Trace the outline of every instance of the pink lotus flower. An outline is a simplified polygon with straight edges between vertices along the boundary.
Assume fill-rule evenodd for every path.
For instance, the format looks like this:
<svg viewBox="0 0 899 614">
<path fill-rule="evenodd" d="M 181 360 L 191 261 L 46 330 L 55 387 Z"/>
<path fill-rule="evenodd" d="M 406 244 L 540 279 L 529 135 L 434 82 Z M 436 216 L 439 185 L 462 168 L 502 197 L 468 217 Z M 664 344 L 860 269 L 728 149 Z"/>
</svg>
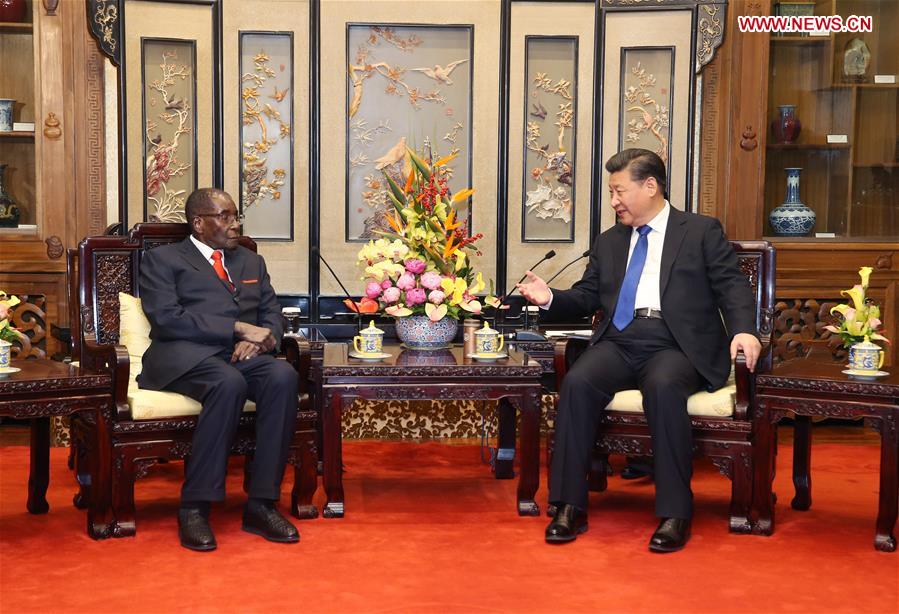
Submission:
<svg viewBox="0 0 899 614">
<path fill-rule="evenodd" d="M 409 290 L 415 287 L 415 278 L 413 274 L 407 272 L 402 275 L 397 281 L 396 286 L 402 290 Z"/>
<path fill-rule="evenodd" d="M 377 298 L 381 295 L 382 289 L 381 285 L 377 282 L 372 281 L 367 284 L 365 292 L 367 297 L 373 299 Z"/>
<path fill-rule="evenodd" d="M 426 300 L 425 290 L 421 288 L 411 288 L 406 293 L 406 304 L 410 306 L 418 305 L 424 303 Z"/>
<path fill-rule="evenodd" d="M 420 280 L 423 287 L 429 290 L 435 290 L 440 287 L 442 278 L 438 273 L 431 271 L 433 272 L 428 272 L 421 276 Z"/>
<path fill-rule="evenodd" d="M 400 299 L 401 293 L 400 289 L 396 287 L 392 287 L 385 289 L 381 297 L 382 300 L 388 304 L 394 304 Z"/>
<path fill-rule="evenodd" d="M 419 259 L 411 259 L 404 262 L 406 270 L 414 274 L 419 274 L 423 273 L 426 267 L 426 263 Z"/>
<path fill-rule="evenodd" d="M 446 297 L 445 293 L 441 290 L 432 290 L 428 295 L 428 301 L 436 305 L 440 304 L 444 301 Z"/>
</svg>

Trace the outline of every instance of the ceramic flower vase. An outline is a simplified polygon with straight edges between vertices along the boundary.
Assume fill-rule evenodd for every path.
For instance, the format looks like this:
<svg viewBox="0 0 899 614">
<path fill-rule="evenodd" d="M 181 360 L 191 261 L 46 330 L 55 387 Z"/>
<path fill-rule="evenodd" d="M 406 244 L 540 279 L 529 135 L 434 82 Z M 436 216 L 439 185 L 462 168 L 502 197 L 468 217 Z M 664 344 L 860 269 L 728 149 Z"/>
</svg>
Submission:
<svg viewBox="0 0 899 614">
<path fill-rule="evenodd" d="M 849 349 L 848 362 L 849 369 L 860 375 L 869 374 L 878 374 L 884 359 L 884 353 L 881 347 L 867 340 L 853 344 Z"/>
<path fill-rule="evenodd" d="M 447 316 L 435 322 L 425 315 L 413 315 L 394 319 L 397 335 L 407 348 L 415 350 L 437 350 L 444 349 L 451 345 L 456 335 L 458 327 L 458 319 Z"/>
<path fill-rule="evenodd" d="M 0 370 L 5 370 L 10 367 L 11 353 L 11 348 L 12 344 L 4 340 L 0 339 Z"/>
<path fill-rule="evenodd" d="M 12 131 L 14 122 L 13 117 L 13 113 L 16 100 L 14 99 L 0 98 L 0 132 L 8 132 Z"/>
<path fill-rule="evenodd" d="M 815 212 L 804 204 L 800 198 L 800 178 L 801 168 L 785 168 L 787 175 L 787 188 L 785 200 L 782 204 L 772 210 L 769 216 L 769 222 L 776 236 L 805 236 L 811 231 L 815 224 L 816 218 Z"/>
<path fill-rule="evenodd" d="M 778 116 L 771 124 L 772 133 L 777 143 L 782 144 L 788 144 L 796 141 L 801 131 L 801 123 L 796 115 L 796 105 L 781 105 L 776 108 L 778 108 Z"/>
</svg>

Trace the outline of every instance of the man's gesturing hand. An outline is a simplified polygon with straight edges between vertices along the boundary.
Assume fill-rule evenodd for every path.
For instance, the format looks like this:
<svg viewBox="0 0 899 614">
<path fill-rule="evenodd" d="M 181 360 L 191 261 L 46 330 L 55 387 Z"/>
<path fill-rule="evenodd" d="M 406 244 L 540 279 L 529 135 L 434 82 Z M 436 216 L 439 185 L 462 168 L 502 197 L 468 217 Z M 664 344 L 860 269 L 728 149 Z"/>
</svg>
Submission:
<svg viewBox="0 0 899 614">
<path fill-rule="evenodd" d="M 516 287 L 522 295 L 531 303 L 540 306 L 546 305 L 550 300 L 552 296 L 551 291 L 545 281 L 530 271 L 526 271 L 526 281 L 516 285 Z"/>
<path fill-rule="evenodd" d="M 757 360 L 761 351 L 761 345 L 758 339 L 754 335 L 747 333 L 741 333 L 734 336 L 731 343 L 730 348 L 731 360 L 735 359 L 739 350 L 744 351 L 747 366 L 750 372 L 754 372 Z"/>
</svg>

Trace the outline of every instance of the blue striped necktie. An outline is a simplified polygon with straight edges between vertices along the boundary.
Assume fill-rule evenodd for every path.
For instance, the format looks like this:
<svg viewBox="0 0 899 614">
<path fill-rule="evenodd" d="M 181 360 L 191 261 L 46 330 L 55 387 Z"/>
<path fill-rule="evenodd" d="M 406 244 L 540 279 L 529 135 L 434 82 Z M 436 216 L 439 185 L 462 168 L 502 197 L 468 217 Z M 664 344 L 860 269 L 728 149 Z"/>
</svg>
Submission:
<svg viewBox="0 0 899 614">
<path fill-rule="evenodd" d="M 651 229 L 647 224 L 636 229 L 640 235 L 635 246 L 622 284 L 612 322 L 619 331 L 623 331 L 634 319 L 635 302 L 637 289 L 647 256 L 648 248 L 648 240 L 647 236 Z"/>
</svg>

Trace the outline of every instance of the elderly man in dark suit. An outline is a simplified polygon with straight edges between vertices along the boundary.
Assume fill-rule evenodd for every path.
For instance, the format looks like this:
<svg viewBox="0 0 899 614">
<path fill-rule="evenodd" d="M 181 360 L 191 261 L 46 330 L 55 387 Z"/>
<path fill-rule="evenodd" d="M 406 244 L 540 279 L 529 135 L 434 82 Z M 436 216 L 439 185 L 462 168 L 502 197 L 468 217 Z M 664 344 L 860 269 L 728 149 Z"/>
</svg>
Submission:
<svg viewBox="0 0 899 614">
<path fill-rule="evenodd" d="M 178 516 L 181 545 L 192 550 L 209 551 L 217 547 L 208 519 L 210 502 L 224 500 L 228 456 L 244 404 L 248 398 L 256 402 L 256 448 L 252 466 L 249 499 L 244 510 L 242 529 L 276 542 L 291 543 L 299 541 L 297 529 L 275 508 L 296 418 L 298 384 L 296 370 L 273 355 L 282 334 L 282 317 L 262 256 L 238 245 L 241 218 L 231 197 L 220 189 L 197 189 L 187 200 L 185 212 L 192 234 L 184 241 L 147 250 L 141 263 L 140 289 L 143 308 L 151 324 L 151 345 L 145 353 L 139 383 L 141 388 L 179 392 L 203 403 L 193 438 L 191 454 L 186 464 Z"/>
<path fill-rule="evenodd" d="M 547 319 L 581 317 L 603 308 L 606 316 L 594 333 L 589 346 L 564 379 L 560 393 L 549 499 L 558 509 L 544 536 L 549 543 L 568 543 L 587 530 L 587 480 L 599 413 L 619 390 L 640 388 L 650 430 L 655 463 L 656 515 L 662 519 L 648 546 L 654 553 L 680 550 L 689 539 L 692 514 L 692 436 L 686 398 L 702 388 L 718 389 L 726 382 L 732 360 L 741 349 L 752 371 L 761 349 L 755 326 L 755 308 L 750 288 L 718 220 L 676 210 L 665 200 L 666 184 L 665 166 L 657 154 L 643 149 L 628 149 L 616 154 L 606 162 L 611 203 L 620 222 L 597 238 L 583 277 L 568 290 L 551 289 L 531 271 L 518 287 L 524 297 L 547 310 Z"/>
</svg>

